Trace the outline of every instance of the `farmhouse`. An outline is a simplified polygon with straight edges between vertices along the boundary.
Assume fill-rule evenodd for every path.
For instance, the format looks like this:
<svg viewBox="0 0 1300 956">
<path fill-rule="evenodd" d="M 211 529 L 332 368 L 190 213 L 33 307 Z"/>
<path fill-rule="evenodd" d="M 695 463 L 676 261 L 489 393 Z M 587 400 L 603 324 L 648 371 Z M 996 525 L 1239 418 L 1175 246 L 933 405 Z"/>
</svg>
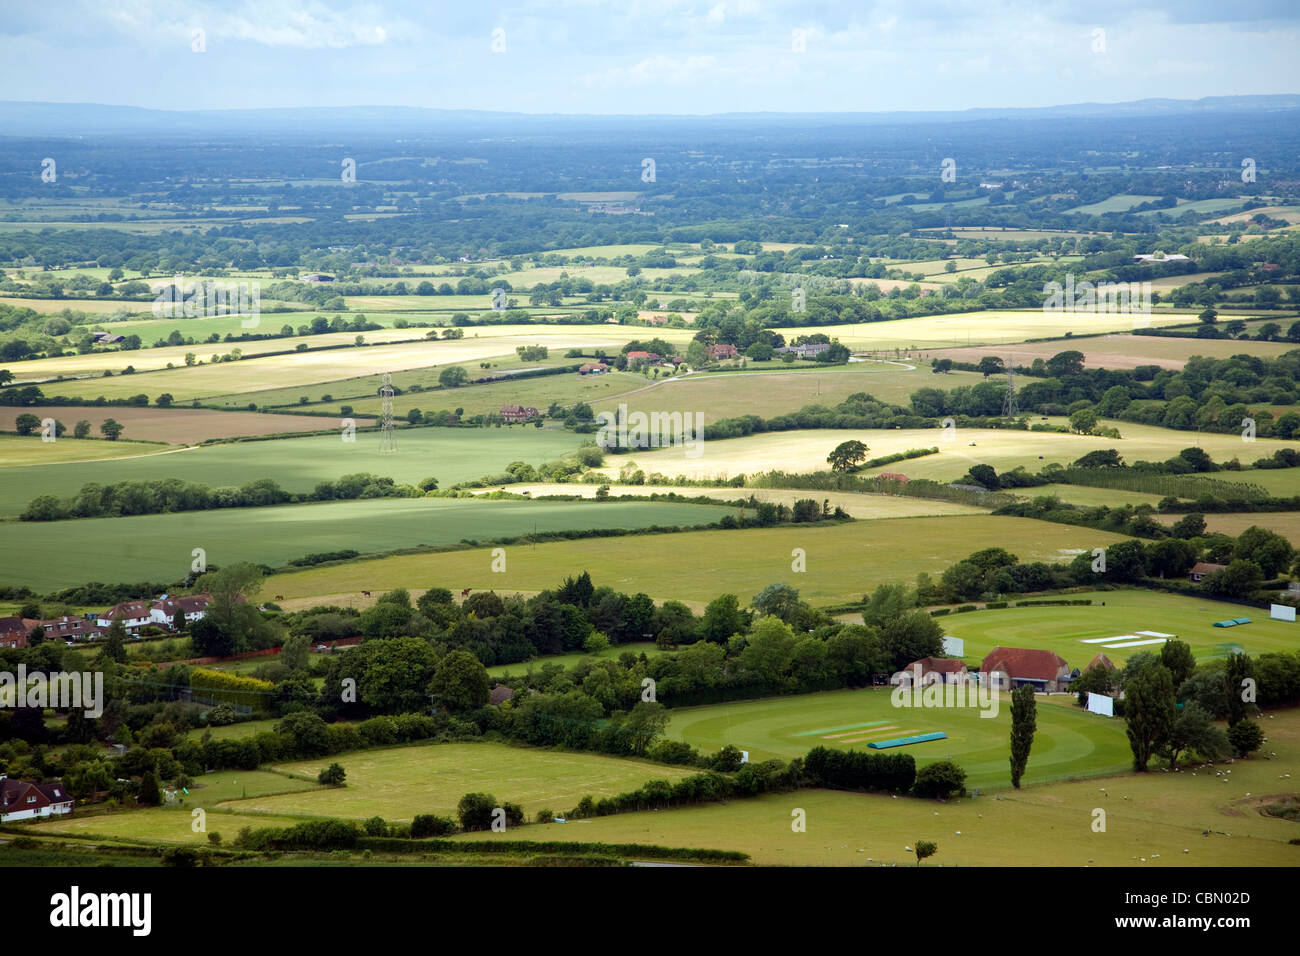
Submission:
<svg viewBox="0 0 1300 956">
<path fill-rule="evenodd" d="M 645 319 L 646 324 L 656 326 L 665 326 L 668 321 L 666 315 L 656 314 L 650 316 Z"/>
<path fill-rule="evenodd" d="M 609 370 L 609 366 L 603 362 L 595 362 L 593 363 L 586 363 L 580 366 L 577 373 L 581 375 L 596 374 L 606 374 Z"/>
<path fill-rule="evenodd" d="M 881 479 L 905 483 L 909 482 L 910 480 L 907 476 L 900 473 L 895 473 L 885 472 L 875 476 Z"/>
<path fill-rule="evenodd" d="M 0 647 L 13 648 L 22 648 L 27 646 L 28 634 L 23 618 L 14 616 L 0 618 Z"/>
<path fill-rule="evenodd" d="M 657 353 L 641 350 L 633 350 L 628 352 L 626 356 L 628 365 L 644 363 L 656 363 L 661 361 L 661 356 Z"/>
<path fill-rule="evenodd" d="M 4 774 L 0 774 L 0 823 L 71 813 L 73 806 L 73 799 L 60 783 L 44 785 L 9 778 Z"/>
<path fill-rule="evenodd" d="M 1221 564 L 1205 562 L 1197 562 L 1191 569 L 1189 573 L 1189 580 L 1193 582 L 1200 582 L 1208 575 L 1217 571 L 1225 570 L 1226 566 Z"/>
<path fill-rule="evenodd" d="M 147 625 L 154 623 L 152 616 L 152 609 L 149 604 L 141 601 L 120 603 L 100 614 L 95 622 L 98 626 L 106 629 L 110 627 L 115 620 L 121 620 L 129 635 L 134 634 Z"/>
<path fill-rule="evenodd" d="M 707 351 L 710 358 L 714 360 L 721 360 L 735 358 L 738 354 L 738 349 L 734 345 L 723 343 L 707 346 Z"/>
<path fill-rule="evenodd" d="M 997 647 L 985 657 L 980 667 L 981 682 L 987 681 L 995 689 L 1010 689 L 1026 685 L 1032 686 L 1038 692 L 1053 693 L 1067 689 L 1070 678 L 1069 664 L 1060 656 L 1051 650 Z"/>
<path fill-rule="evenodd" d="M 944 658 L 926 657 L 910 663 L 901 671 L 891 677 L 890 684 L 896 686 L 910 686 L 914 684 L 922 685 L 941 682 L 953 682 L 963 679 L 968 672 L 964 661 Z"/>
<path fill-rule="evenodd" d="M 775 352 L 782 355 L 791 354 L 798 358 L 805 359 L 813 358 L 830 348 L 829 344 L 820 343 L 822 344 L 807 344 L 796 346 L 787 346 L 776 349 Z"/>
<path fill-rule="evenodd" d="M 538 417 L 539 413 L 537 409 L 532 407 L 524 407 L 517 404 L 509 404 L 501 407 L 500 413 L 502 417 L 507 424 L 525 422 Z"/>
</svg>

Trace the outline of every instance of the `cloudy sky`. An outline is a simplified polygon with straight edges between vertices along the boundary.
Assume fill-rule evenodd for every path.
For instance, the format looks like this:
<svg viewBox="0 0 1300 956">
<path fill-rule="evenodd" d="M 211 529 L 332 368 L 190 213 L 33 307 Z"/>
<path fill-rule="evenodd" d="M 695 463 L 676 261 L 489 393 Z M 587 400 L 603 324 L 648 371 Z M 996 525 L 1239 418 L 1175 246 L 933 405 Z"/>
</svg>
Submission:
<svg viewBox="0 0 1300 956">
<path fill-rule="evenodd" d="M 838 0 L 372 0 L 211 0 L 57 0 L 53 3 L 6 4 L 0 24 L 0 99 L 102 103 L 172 109 L 296 106 L 393 105 L 552 113 L 705 113 L 739 111 L 945 110 L 1300 91 L 1300 4 L 1292 0 L 1085 0 Z"/>
</svg>

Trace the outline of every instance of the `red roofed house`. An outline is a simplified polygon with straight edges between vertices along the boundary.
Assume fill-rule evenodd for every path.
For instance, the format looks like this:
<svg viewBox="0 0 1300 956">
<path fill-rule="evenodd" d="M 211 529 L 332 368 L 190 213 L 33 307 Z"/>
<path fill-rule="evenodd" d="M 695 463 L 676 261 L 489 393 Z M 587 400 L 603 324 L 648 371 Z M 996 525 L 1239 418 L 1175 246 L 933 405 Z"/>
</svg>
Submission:
<svg viewBox="0 0 1300 956">
<path fill-rule="evenodd" d="M 28 637 L 38 626 L 43 627 L 46 639 L 58 639 L 66 642 L 94 640 L 104 636 L 104 630 L 89 620 L 83 617 L 64 616 L 59 618 L 46 620 L 24 619 Z"/>
<path fill-rule="evenodd" d="M 210 602 L 210 595 L 199 595 L 175 597 L 164 595 L 159 600 L 154 602 L 150 610 L 152 622 L 170 628 L 178 610 L 183 610 L 185 622 L 189 623 L 202 619 L 207 606 Z"/>
<path fill-rule="evenodd" d="M 1050 693 L 1066 690 L 1070 677 L 1069 664 L 1059 655 L 1051 650 L 997 647 L 984 658 L 979 670 L 982 680 L 986 678 L 994 689 L 1011 689 L 1028 684 L 1034 687 L 1036 691 Z"/>
<path fill-rule="evenodd" d="M 586 363 L 581 365 L 578 370 L 579 375 L 596 374 L 603 374 L 609 371 L 609 366 L 603 362 L 596 362 L 592 363 Z"/>
<path fill-rule="evenodd" d="M 537 409 L 532 407 L 525 407 L 515 404 L 501 406 L 500 414 L 507 424 L 525 422 L 538 417 L 539 413 Z"/>
<path fill-rule="evenodd" d="M 23 648 L 27 646 L 28 636 L 28 631 L 22 618 L 14 616 L 0 618 L 0 647 L 15 648 Z"/>
<path fill-rule="evenodd" d="M 659 326 L 667 325 L 667 315 L 658 314 L 654 314 L 645 319 L 645 322 L 650 325 Z"/>
<path fill-rule="evenodd" d="M 95 622 L 98 626 L 108 629 L 115 620 L 121 619 L 128 633 L 133 635 L 146 625 L 153 624 L 151 604 L 141 601 L 134 601 L 121 603 L 100 614 Z"/>
<path fill-rule="evenodd" d="M 729 344 L 722 343 L 713 345 L 707 347 L 707 351 L 710 358 L 717 360 L 735 358 L 738 354 L 738 350 L 736 346 Z"/>
<path fill-rule="evenodd" d="M 928 657 L 910 663 L 901 671 L 891 677 L 890 684 L 897 686 L 910 686 L 914 683 L 924 684 L 942 682 L 952 682 L 963 678 L 967 672 L 967 667 L 963 661 L 955 659 Z M 940 676 L 930 677 L 931 673 Z"/>
<path fill-rule="evenodd" d="M 1223 570 L 1227 567 L 1221 564 L 1204 562 L 1197 562 L 1191 569 L 1189 573 L 1189 579 L 1193 582 L 1200 582 L 1207 575 L 1217 571 Z"/>
<path fill-rule="evenodd" d="M 1116 666 L 1105 654 L 1099 653 L 1084 669 L 1084 673 L 1096 667 L 1101 667 L 1107 670 L 1115 670 Z"/>
<path fill-rule="evenodd" d="M 71 813 L 74 800 L 61 783 L 45 785 L 12 779 L 0 773 L 0 823 Z"/>
<path fill-rule="evenodd" d="M 875 477 L 882 479 L 905 483 L 911 481 L 908 477 L 900 473 L 890 473 L 881 473 Z"/>
<path fill-rule="evenodd" d="M 629 365 L 640 363 L 658 363 L 662 358 L 659 354 L 642 350 L 632 350 L 627 353 L 626 357 Z"/>
</svg>

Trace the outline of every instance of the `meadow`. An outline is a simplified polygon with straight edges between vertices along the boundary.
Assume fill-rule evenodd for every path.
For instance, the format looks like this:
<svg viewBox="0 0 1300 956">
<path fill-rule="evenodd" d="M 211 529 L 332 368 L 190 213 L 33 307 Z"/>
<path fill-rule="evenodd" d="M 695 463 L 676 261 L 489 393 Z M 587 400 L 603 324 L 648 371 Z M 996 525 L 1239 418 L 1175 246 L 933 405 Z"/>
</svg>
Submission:
<svg viewBox="0 0 1300 956">
<path fill-rule="evenodd" d="M 996 646 L 1045 648 L 1061 655 L 1072 667 L 1082 669 L 1098 654 L 1104 654 L 1118 666 L 1138 652 L 1159 651 L 1159 643 L 1112 648 L 1105 645 L 1152 639 L 1141 635 L 1124 638 L 1141 630 L 1169 634 L 1188 644 L 1197 660 L 1208 660 L 1224 655 L 1230 646 L 1239 646 L 1250 654 L 1292 652 L 1300 647 L 1300 624 L 1269 619 L 1268 611 L 1204 598 L 1135 589 L 1066 594 L 1067 599 L 1092 599 L 1092 606 L 1047 606 L 982 610 L 940 617 L 946 634 L 963 639 L 967 666 L 974 668 Z M 1241 616 L 1250 617 L 1253 623 L 1226 629 L 1212 627 L 1215 621 Z M 1114 636 L 1114 641 L 1098 640 Z"/>
<path fill-rule="evenodd" d="M 578 448 L 580 436 L 554 429 L 515 426 L 489 429 L 403 428 L 396 433 L 397 453 L 380 455 L 378 431 L 357 431 L 354 442 L 344 442 L 341 434 L 226 443 L 183 449 L 118 442 L 78 442 L 72 440 L 43 443 L 38 439 L 0 436 L 0 448 L 10 444 L 42 467 L 0 467 L 0 515 L 17 515 L 36 494 L 72 495 L 88 482 L 104 484 L 126 480 L 177 478 L 214 487 L 237 486 L 262 478 L 274 478 L 286 491 L 309 493 L 317 483 L 361 471 L 392 477 L 396 482 L 413 484 L 435 475 L 443 486 L 501 472 L 511 461 L 522 460 L 534 465 L 563 457 Z M 113 453 L 120 456 L 135 450 L 135 456 L 95 462 L 75 460 Z M 79 454 L 78 445 L 91 449 L 87 455 Z"/>
<path fill-rule="evenodd" d="M 362 820 L 378 814 L 388 821 L 408 821 L 418 813 L 433 813 L 454 818 L 457 803 L 465 793 L 484 792 L 522 806 L 529 821 L 543 808 L 563 815 L 588 794 L 598 798 L 637 789 L 650 779 L 676 780 L 695 772 L 691 769 L 593 754 L 547 751 L 487 742 L 413 745 L 356 752 L 335 757 L 284 763 L 275 769 L 313 779 L 326 765 L 337 760 L 347 770 L 347 786 L 225 801 L 222 808 L 238 812 L 254 811 L 279 815 L 326 816 Z"/>
<path fill-rule="evenodd" d="M 1003 345 L 994 352 L 982 347 L 935 350 L 931 356 L 965 362 L 979 362 L 984 356 L 993 354 L 1017 365 L 1030 366 L 1035 359 L 1047 360 L 1065 350 L 1077 350 L 1083 353 L 1085 367 L 1129 370 L 1141 365 L 1158 365 L 1164 368 L 1181 370 L 1189 358 L 1196 356 L 1223 359 L 1243 353 L 1266 358 L 1274 358 L 1300 347 L 1297 343 L 1246 341 L 1223 339 L 1178 338 L 1120 334 L 1109 334 L 1066 340 Z"/>
<path fill-rule="evenodd" d="M 913 583 L 920 571 L 939 576 L 949 565 L 982 548 L 1001 545 L 1026 560 L 1067 561 L 1078 551 L 1126 540 L 1120 535 L 1026 519 L 977 515 L 969 516 L 901 518 L 827 525 L 688 532 L 651 540 L 639 537 L 597 538 L 507 548 L 507 572 L 491 573 L 491 552 L 485 548 L 446 554 L 401 555 L 269 577 L 264 592 L 286 595 L 286 609 L 349 600 L 360 590 L 421 589 L 437 586 L 531 592 L 558 586 L 566 576 L 590 570 L 595 584 L 633 593 L 640 591 L 656 598 L 705 603 L 724 593 L 736 593 L 745 603 L 770 583 L 784 581 L 799 589 L 802 598 L 818 605 L 857 601 L 881 583 Z M 805 550 L 807 573 L 792 572 L 792 551 L 797 547 Z"/>
<path fill-rule="evenodd" d="M 35 472 L 8 471 L 8 469 L 36 465 L 70 464 L 146 455 L 155 455 L 167 450 L 157 444 L 124 440 L 79 440 L 69 437 L 47 442 L 38 434 L 19 436 L 15 434 L 0 434 L 0 472 L 19 476 L 19 482 L 30 482 Z M 97 432 L 100 423 L 110 415 L 100 409 L 101 417 L 92 418 L 93 427 L 92 434 Z M 56 413 L 55 418 L 70 428 L 74 426 L 76 419 L 66 418 Z M 18 415 L 29 410 L 19 408 Z M 7 423 L 12 428 L 12 419 Z"/>
<path fill-rule="evenodd" d="M 39 593 L 90 581 L 121 582 L 126 568 L 132 581 L 174 581 L 188 574 L 194 548 L 203 548 L 208 562 L 219 567 L 241 561 L 277 566 L 304 555 L 349 549 L 374 552 L 416 547 L 453 545 L 465 539 L 486 541 L 552 531 L 709 524 L 730 513 L 730 509 L 705 504 L 630 502 L 546 502 L 417 498 L 317 503 L 126 517 L 76 519 L 35 525 L 15 522 L 0 522 L 0 580 L 28 585 Z M 22 545 L 38 533 L 43 547 L 31 551 Z M 112 541 L 109 548 L 85 547 L 87 541 Z"/>
<path fill-rule="evenodd" d="M 1300 512 L 1271 512 L 1267 513 L 1210 513 L 1205 515 L 1207 530 L 1211 533 L 1218 533 L 1238 536 L 1246 529 L 1253 526 L 1263 527 L 1287 538 L 1293 546 L 1300 547 Z M 1160 515 L 1155 519 L 1171 527 L 1182 515 Z"/>
</svg>

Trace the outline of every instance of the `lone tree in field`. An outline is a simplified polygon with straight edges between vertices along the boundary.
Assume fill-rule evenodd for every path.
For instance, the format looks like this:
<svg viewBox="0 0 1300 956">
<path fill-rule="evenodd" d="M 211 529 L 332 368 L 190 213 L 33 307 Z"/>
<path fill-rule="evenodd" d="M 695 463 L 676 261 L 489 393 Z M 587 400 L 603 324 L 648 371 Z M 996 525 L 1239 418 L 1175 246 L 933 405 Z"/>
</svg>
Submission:
<svg viewBox="0 0 1300 956">
<path fill-rule="evenodd" d="M 1036 703 L 1032 686 L 1023 685 L 1012 692 L 1012 707 L 1011 750 L 1010 758 L 1012 783 L 1014 788 L 1019 789 L 1021 779 L 1025 771 L 1036 729 Z"/>
<path fill-rule="evenodd" d="M 851 440 L 840 444 L 828 456 L 827 461 L 834 471 L 847 472 L 866 460 L 866 455 L 869 450 L 861 441 Z"/>
<path fill-rule="evenodd" d="M 338 762 L 333 762 L 319 773 L 318 778 L 318 782 L 322 784 L 336 786 L 344 786 L 346 775 L 344 768 Z"/>
<path fill-rule="evenodd" d="M 1168 669 L 1161 664 L 1152 662 L 1143 667 L 1124 687 L 1127 732 L 1134 757 L 1134 770 L 1145 773 L 1150 758 L 1157 752 L 1165 749 L 1172 735 L 1177 712 L 1173 680 Z"/>
<path fill-rule="evenodd" d="M 937 851 L 937 844 L 931 841 L 917 841 L 915 844 L 915 852 L 919 866 L 922 860 L 934 855 Z"/>
<path fill-rule="evenodd" d="M 118 439 L 125 428 L 113 418 L 108 418 L 101 424 L 100 429 L 101 433 L 109 440 L 114 441 Z"/>
</svg>

